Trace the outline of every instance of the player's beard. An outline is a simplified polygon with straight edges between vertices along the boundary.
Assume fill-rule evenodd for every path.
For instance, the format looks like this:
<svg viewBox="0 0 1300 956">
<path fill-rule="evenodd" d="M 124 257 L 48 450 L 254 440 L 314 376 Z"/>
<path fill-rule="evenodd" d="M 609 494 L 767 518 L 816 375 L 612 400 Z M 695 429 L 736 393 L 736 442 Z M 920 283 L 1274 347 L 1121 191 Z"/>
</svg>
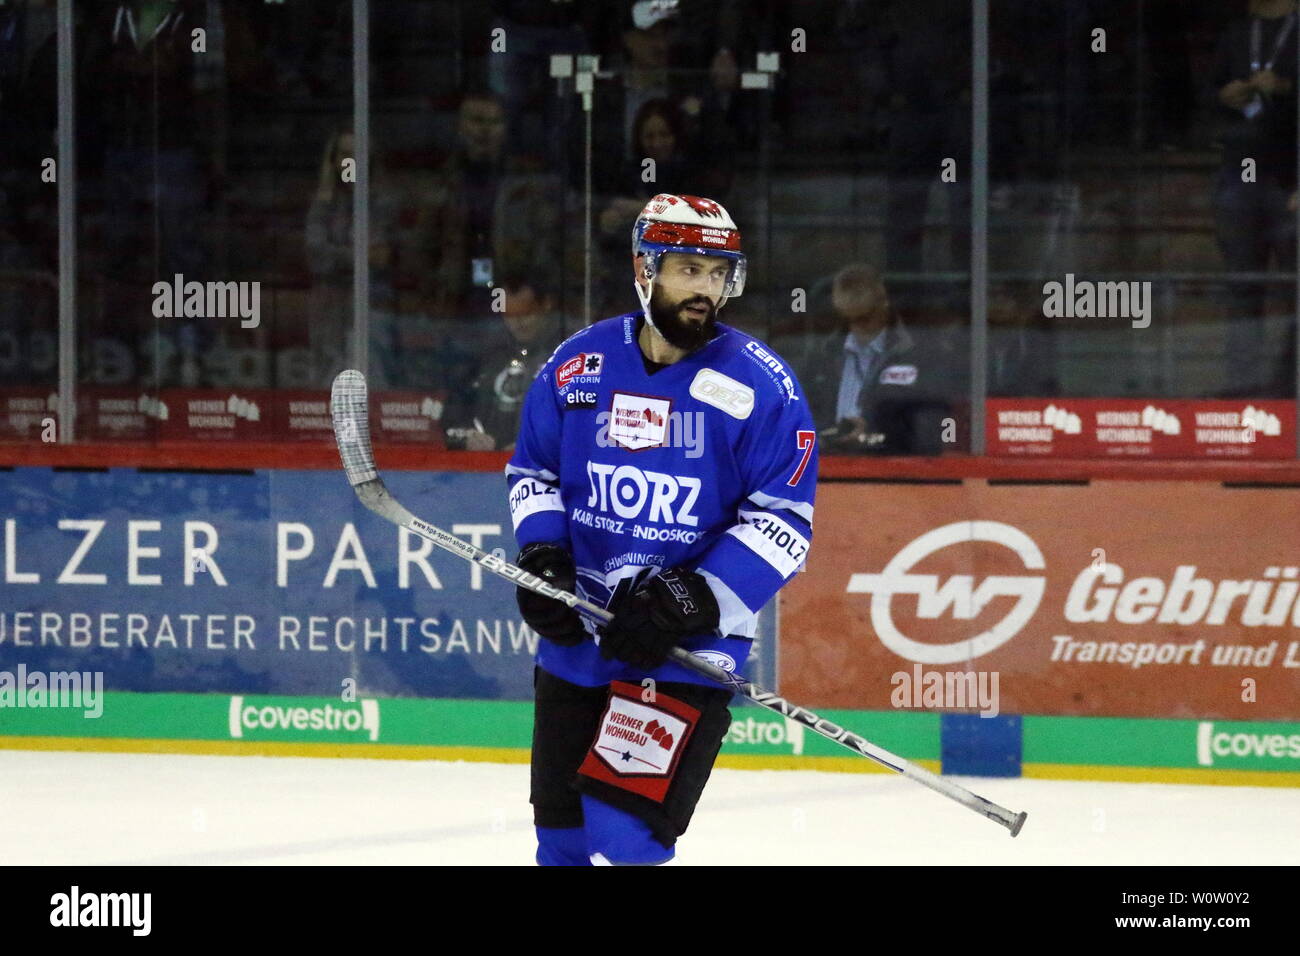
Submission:
<svg viewBox="0 0 1300 956">
<path fill-rule="evenodd" d="M 677 301 L 670 301 L 666 292 L 660 287 L 655 287 L 650 302 L 650 314 L 655 327 L 670 345 L 686 351 L 693 351 L 710 341 L 717 335 L 716 304 L 704 295 L 693 295 Z M 701 320 L 686 318 L 681 312 L 686 306 L 695 304 L 703 306 L 707 309 L 707 315 Z"/>
</svg>

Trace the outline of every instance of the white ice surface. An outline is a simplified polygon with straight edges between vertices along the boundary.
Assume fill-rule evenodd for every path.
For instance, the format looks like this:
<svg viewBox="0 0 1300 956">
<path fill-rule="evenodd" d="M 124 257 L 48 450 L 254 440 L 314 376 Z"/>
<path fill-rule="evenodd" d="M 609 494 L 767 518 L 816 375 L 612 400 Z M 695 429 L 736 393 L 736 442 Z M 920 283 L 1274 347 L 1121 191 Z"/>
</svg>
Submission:
<svg viewBox="0 0 1300 956">
<path fill-rule="evenodd" d="M 526 765 L 448 762 L 0 751 L 0 864 L 531 864 L 534 850 Z M 717 770 L 677 853 L 681 864 L 1300 864 L 1300 789 L 961 778 L 965 787 L 1030 817 L 1020 837 L 929 790 L 894 775 Z"/>
</svg>

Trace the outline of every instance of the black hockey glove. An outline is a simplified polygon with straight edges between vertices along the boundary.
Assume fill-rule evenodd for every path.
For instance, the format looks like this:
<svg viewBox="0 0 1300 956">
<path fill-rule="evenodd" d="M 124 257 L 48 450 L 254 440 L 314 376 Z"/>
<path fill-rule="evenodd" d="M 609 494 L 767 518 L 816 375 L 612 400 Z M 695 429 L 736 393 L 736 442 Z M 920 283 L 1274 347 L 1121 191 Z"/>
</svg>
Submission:
<svg viewBox="0 0 1300 956">
<path fill-rule="evenodd" d="M 670 650 L 684 638 L 718 628 L 720 611 L 716 599 L 703 576 L 686 568 L 671 568 L 647 580 L 613 611 L 614 620 L 600 628 L 602 657 L 617 659 L 649 671 L 665 663 Z"/>
<path fill-rule="evenodd" d="M 562 646 L 575 646 L 588 636 L 577 612 L 560 601 L 540 595 L 522 587 L 517 587 L 516 595 L 520 612 L 528 626 L 542 637 Z M 534 542 L 521 550 L 515 562 L 521 568 L 546 580 L 548 584 L 570 592 L 574 591 L 576 584 L 576 570 L 572 556 L 563 548 L 550 543 Z"/>
</svg>

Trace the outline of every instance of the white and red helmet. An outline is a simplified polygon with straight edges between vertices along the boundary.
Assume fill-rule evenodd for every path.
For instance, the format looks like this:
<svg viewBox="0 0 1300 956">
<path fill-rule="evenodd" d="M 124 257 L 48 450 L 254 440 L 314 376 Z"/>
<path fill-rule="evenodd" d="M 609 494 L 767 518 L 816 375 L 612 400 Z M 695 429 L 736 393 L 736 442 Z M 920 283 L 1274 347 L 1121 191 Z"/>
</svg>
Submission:
<svg viewBox="0 0 1300 956">
<path fill-rule="evenodd" d="M 648 317 L 650 288 L 659 272 L 660 257 L 666 253 L 689 253 L 723 258 L 731 262 L 719 307 L 729 298 L 742 295 L 746 273 L 746 259 L 741 250 L 740 232 L 728 212 L 717 201 L 688 195 L 658 194 L 649 201 L 638 216 L 632 231 L 633 256 L 645 258 L 638 265 L 649 284 L 645 290 L 637 283 L 637 291 Z"/>
</svg>

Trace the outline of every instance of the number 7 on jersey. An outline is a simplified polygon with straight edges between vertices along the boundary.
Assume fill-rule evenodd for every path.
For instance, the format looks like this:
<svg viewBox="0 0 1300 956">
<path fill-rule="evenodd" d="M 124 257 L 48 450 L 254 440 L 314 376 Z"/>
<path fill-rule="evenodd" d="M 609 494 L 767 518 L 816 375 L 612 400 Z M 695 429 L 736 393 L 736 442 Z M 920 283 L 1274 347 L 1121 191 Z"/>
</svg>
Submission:
<svg viewBox="0 0 1300 956">
<path fill-rule="evenodd" d="M 799 429 L 796 433 L 797 447 L 803 451 L 803 455 L 791 478 L 787 481 L 787 485 L 792 487 L 797 485 L 804 472 L 812 452 L 815 440 L 815 431 Z"/>
</svg>

